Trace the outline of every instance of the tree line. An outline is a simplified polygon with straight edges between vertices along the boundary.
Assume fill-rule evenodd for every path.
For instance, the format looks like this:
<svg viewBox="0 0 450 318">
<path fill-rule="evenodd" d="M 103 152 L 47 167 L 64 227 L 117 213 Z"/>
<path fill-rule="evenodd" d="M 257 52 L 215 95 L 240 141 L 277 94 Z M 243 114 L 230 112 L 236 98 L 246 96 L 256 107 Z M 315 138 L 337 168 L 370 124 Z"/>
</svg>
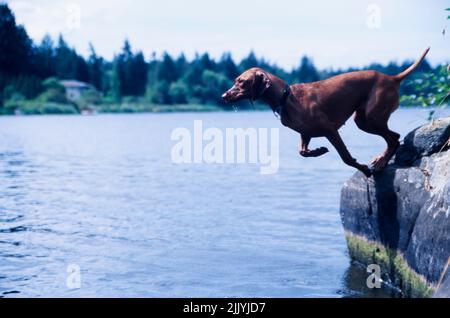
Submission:
<svg viewBox="0 0 450 318">
<path fill-rule="evenodd" d="M 16 24 L 14 15 L 7 4 L 0 4 L 0 108 L 8 101 L 16 101 L 38 99 L 43 101 L 64 102 L 64 93 L 58 85 L 58 80 L 73 79 L 89 83 L 96 89 L 87 99 L 94 103 L 119 103 L 136 101 L 157 104 L 210 104 L 223 105 L 220 95 L 232 85 L 233 79 L 243 71 L 251 67 L 260 67 L 284 79 L 289 83 L 308 82 L 320 80 L 344 72 L 359 70 L 355 68 L 318 70 L 315 66 L 312 59 L 306 55 L 302 57 L 298 66 L 289 71 L 258 57 L 252 51 L 237 64 L 229 53 L 224 53 L 220 59 L 212 59 L 208 53 L 198 54 L 190 61 L 182 54 L 175 57 L 166 52 L 159 57 L 154 53 L 147 58 L 142 51 L 135 51 L 126 39 L 121 50 L 110 62 L 97 54 L 93 45 L 89 45 L 89 56 L 85 58 L 69 45 L 61 34 L 55 41 L 47 34 L 40 43 L 33 43 L 23 26 Z M 401 93 L 410 97 L 409 102 L 419 104 L 427 102 L 426 98 L 437 89 L 432 85 L 425 87 L 418 82 L 426 74 L 440 75 L 443 66 L 433 67 L 425 60 L 414 74 L 402 86 Z M 389 74 L 399 73 L 410 65 L 413 61 L 405 61 L 401 63 L 391 62 L 386 65 L 372 64 L 364 68 L 377 70 Z"/>
</svg>

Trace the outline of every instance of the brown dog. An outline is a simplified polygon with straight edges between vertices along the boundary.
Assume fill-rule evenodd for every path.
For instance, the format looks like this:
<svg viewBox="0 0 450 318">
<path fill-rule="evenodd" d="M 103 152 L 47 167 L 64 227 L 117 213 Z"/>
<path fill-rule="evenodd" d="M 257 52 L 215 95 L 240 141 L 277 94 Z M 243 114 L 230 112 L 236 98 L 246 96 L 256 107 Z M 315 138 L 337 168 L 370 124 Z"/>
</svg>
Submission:
<svg viewBox="0 0 450 318">
<path fill-rule="evenodd" d="M 398 148 L 400 135 L 390 130 L 387 123 L 390 116 L 399 106 L 399 90 L 400 82 L 418 67 L 428 53 L 429 47 L 417 61 L 406 70 L 395 76 L 390 76 L 373 70 L 346 73 L 320 81 L 309 83 L 297 84 L 289 86 L 281 79 L 259 68 L 252 68 L 246 71 L 236 78 L 234 85 L 221 96 L 228 103 L 246 99 L 255 100 L 259 99 L 270 105 L 273 111 L 280 116 L 282 124 L 300 133 L 301 137 L 299 152 L 303 157 L 316 157 L 326 153 L 329 149 L 322 147 L 312 150 L 308 149 L 308 145 L 312 137 L 326 137 L 336 149 L 344 162 L 349 165 L 358 169 L 370 178 L 372 170 L 366 165 L 360 164 L 350 154 L 340 136 L 338 130 L 348 119 L 355 112 L 354 119 L 358 127 L 365 132 L 378 135 L 384 138 L 387 144 L 387 149 L 380 155 L 375 158 L 372 163 L 375 170 L 380 170 L 385 167 Z"/>
</svg>

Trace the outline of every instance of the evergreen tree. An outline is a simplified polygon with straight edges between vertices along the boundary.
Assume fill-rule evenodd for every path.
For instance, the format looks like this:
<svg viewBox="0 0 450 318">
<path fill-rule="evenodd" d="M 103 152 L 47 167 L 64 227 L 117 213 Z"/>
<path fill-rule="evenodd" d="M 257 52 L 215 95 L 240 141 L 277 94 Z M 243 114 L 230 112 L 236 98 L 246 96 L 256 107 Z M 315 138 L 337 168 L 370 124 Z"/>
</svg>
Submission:
<svg viewBox="0 0 450 318">
<path fill-rule="evenodd" d="M 146 89 L 148 72 L 147 65 L 145 61 L 144 56 L 142 52 L 138 52 L 137 54 L 133 56 L 128 65 L 127 64 L 129 78 L 127 79 L 130 83 L 129 91 L 127 93 L 134 96 L 140 96 L 144 95 Z"/>
<path fill-rule="evenodd" d="M 252 51 L 251 51 L 248 56 L 243 59 L 240 64 L 239 67 L 241 70 L 242 71 L 249 69 L 253 67 L 259 67 L 259 63 L 254 52 Z"/>
<path fill-rule="evenodd" d="M 210 58 L 208 53 L 204 53 L 200 58 L 199 62 L 198 62 L 200 66 L 203 70 L 210 70 L 215 71 L 216 69 L 216 65 L 214 61 Z"/>
<path fill-rule="evenodd" d="M 142 52 L 138 52 L 135 56 L 133 53 L 129 41 L 125 40 L 124 46 L 120 55 L 116 57 L 114 71 L 115 82 L 119 84 L 120 88 L 120 96 L 142 96 L 145 92 L 147 83 L 148 69 Z"/>
<path fill-rule="evenodd" d="M 113 88 L 114 92 L 118 87 L 120 93 L 119 95 L 120 97 L 128 95 L 129 90 L 130 92 L 131 83 L 128 82 L 129 77 L 129 71 L 127 65 L 132 57 L 131 46 L 128 40 L 126 39 L 121 53 L 116 57 L 115 62 L 113 84 L 114 82 Z M 117 92 L 113 93 L 115 94 L 117 100 Z"/>
<path fill-rule="evenodd" d="M 55 75 L 55 69 L 54 60 L 55 56 L 54 45 L 52 39 L 47 33 L 42 40 L 38 47 L 37 45 L 35 59 L 36 57 L 35 65 L 37 76 L 44 79 Z"/>
<path fill-rule="evenodd" d="M 228 52 L 223 54 L 219 62 L 218 67 L 220 71 L 221 72 L 229 79 L 235 79 L 239 74 L 239 70 L 232 58 L 230 53 Z"/>
<path fill-rule="evenodd" d="M 158 80 L 162 81 L 166 81 L 168 83 L 175 82 L 178 78 L 178 74 L 176 65 L 171 56 L 166 52 L 164 52 L 162 60 L 159 64 L 159 66 L 157 72 L 157 76 Z"/>
<path fill-rule="evenodd" d="M 183 76 L 187 70 L 189 66 L 189 64 L 184 54 L 182 52 L 177 59 L 176 58 L 175 64 L 177 72 L 177 77 L 179 78 Z"/>
<path fill-rule="evenodd" d="M 75 79 L 77 74 L 77 58 L 76 54 L 67 44 L 64 39 L 62 35 L 59 35 L 58 42 L 57 46 L 55 50 L 55 57 L 54 61 L 55 69 L 55 75 L 60 79 Z"/>
<path fill-rule="evenodd" d="M 183 80 L 191 89 L 190 95 L 195 95 L 193 88 L 197 85 L 201 84 L 201 77 L 203 73 L 203 69 L 200 61 L 200 57 L 196 54 L 194 59 L 190 64 L 186 72 L 183 77 Z"/>
<path fill-rule="evenodd" d="M 7 4 L 0 4 L 0 72 L 4 73 L 7 76 L 12 76 L 27 73 L 30 69 L 32 63 L 31 59 L 33 54 L 32 47 L 32 42 L 25 30 L 22 26 L 16 24 L 15 18 L 12 12 L 9 8 Z"/>
<path fill-rule="evenodd" d="M 114 101 L 118 103 L 121 101 L 122 95 L 122 90 L 121 75 L 122 71 L 121 70 L 122 66 L 118 56 L 116 57 L 113 63 L 112 73 L 111 78 L 111 89 L 110 94 L 113 100 Z"/>
<path fill-rule="evenodd" d="M 75 74 L 74 78 L 80 81 L 87 82 L 89 81 L 89 70 L 88 65 L 82 56 L 77 55 L 75 51 L 73 51 L 74 55 L 75 65 Z"/>
<path fill-rule="evenodd" d="M 150 87 L 154 85 L 155 85 L 158 80 L 158 76 L 159 62 L 156 58 L 156 54 L 154 51 L 151 56 L 150 60 L 147 67 L 148 71 L 147 78 L 147 86 Z"/>
<path fill-rule="evenodd" d="M 3 107 L 4 92 L 3 91 L 10 81 L 10 79 L 22 74 L 32 73 L 32 63 L 33 53 L 32 42 L 23 27 L 16 25 L 15 17 L 7 4 L 0 4 L 0 107 Z"/>
<path fill-rule="evenodd" d="M 299 68 L 293 72 L 294 81 L 299 82 L 312 82 L 320 80 L 320 77 L 312 61 L 309 57 L 305 56 L 303 56 L 301 60 Z"/>
<path fill-rule="evenodd" d="M 102 91 L 103 89 L 103 74 L 102 76 L 103 68 L 103 59 L 100 57 L 98 57 L 92 44 L 91 42 L 89 45 L 90 56 L 89 54 L 88 63 L 89 83 L 91 83 L 97 90 Z"/>
<path fill-rule="evenodd" d="M 114 63 L 113 62 L 103 61 L 102 74 L 102 80 L 101 78 L 102 83 L 101 92 L 106 96 L 112 97 L 111 96 L 112 88 L 113 68 Z"/>
</svg>

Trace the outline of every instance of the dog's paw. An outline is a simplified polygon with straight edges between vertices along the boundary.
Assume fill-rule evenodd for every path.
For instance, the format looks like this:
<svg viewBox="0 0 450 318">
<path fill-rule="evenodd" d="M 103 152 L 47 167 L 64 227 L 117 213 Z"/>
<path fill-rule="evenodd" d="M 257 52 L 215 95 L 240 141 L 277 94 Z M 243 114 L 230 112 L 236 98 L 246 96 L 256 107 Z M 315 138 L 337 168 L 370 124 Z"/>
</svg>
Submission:
<svg viewBox="0 0 450 318">
<path fill-rule="evenodd" d="M 322 155 L 330 151 L 325 147 L 321 147 L 310 151 L 310 154 L 309 155 L 313 157 L 317 157 Z"/>
<path fill-rule="evenodd" d="M 317 149 L 320 154 L 321 155 L 326 153 L 329 152 L 328 148 L 324 147 L 320 147 Z"/>
<path fill-rule="evenodd" d="M 362 165 L 360 169 L 361 172 L 368 178 L 370 178 L 373 174 L 372 168 L 371 170 L 367 165 Z"/>
</svg>

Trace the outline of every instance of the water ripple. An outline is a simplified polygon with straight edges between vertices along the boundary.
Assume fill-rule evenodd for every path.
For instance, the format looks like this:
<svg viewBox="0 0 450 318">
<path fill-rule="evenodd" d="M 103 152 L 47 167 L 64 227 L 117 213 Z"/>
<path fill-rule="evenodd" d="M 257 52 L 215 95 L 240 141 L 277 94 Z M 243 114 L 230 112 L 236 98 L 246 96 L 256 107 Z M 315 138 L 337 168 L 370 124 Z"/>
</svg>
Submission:
<svg viewBox="0 0 450 318">
<path fill-rule="evenodd" d="M 375 295 L 364 289 L 365 279 L 358 268 L 350 264 L 338 211 L 341 184 L 355 171 L 344 165 L 334 151 L 320 158 L 301 158 L 297 152 L 298 134 L 281 127 L 266 112 L 240 113 L 151 114 L 84 117 L 80 116 L 0 117 L 0 297 L 76 297 L 80 296 L 123 297 L 209 297 L 265 297 L 326 297 L 393 296 L 383 291 Z M 276 175 L 260 175 L 258 165 L 176 165 L 170 161 L 171 131 L 177 127 L 192 127 L 193 119 L 203 119 L 205 127 L 215 125 L 222 129 L 230 127 L 280 127 L 280 169 Z M 356 158 L 366 162 L 385 147 L 381 138 L 361 133 L 351 123 L 342 130 L 343 137 Z M 394 114 L 391 126 L 402 134 L 421 123 L 416 119 L 418 110 L 400 110 Z M 72 268 L 80 268 L 81 288 L 71 289 L 67 282 Z M 312 141 L 318 144 L 331 148 L 324 140 Z"/>
</svg>

